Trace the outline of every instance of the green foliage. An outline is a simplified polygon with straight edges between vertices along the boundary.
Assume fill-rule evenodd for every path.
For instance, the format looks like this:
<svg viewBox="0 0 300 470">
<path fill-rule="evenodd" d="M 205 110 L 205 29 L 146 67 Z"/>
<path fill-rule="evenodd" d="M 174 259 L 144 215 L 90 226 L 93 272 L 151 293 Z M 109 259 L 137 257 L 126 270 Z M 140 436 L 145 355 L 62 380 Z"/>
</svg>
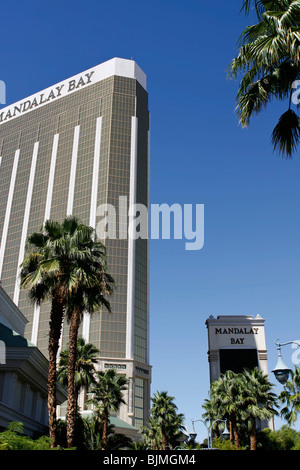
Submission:
<svg viewBox="0 0 300 470">
<path fill-rule="evenodd" d="M 228 371 L 212 384 L 210 392 L 210 399 L 205 401 L 204 406 L 205 412 L 203 416 L 208 422 L 215 423 L 219 426 L 219 421 L 226 419 L 231 430 L 230 437 L 231 443 L 236 445 L 238 448 L 245 443 L 245 435 L 250 440 L 251 448 L 255 450 L 257 441 L 256 430 L 256 419 L 261 420 L 270 419 L 278 412 L 273 408 L 277 405 L 276 396 L 272 391 L 273 385 L 269 382 L 268 377 L 256 368 L 251 371 L 246 370 L 239 374 Z M 221 433 L 218 428 L 213 427 L 214 432 L 217 436 Z"/>
<path fill-rule="evenodd" d="M 140 451 L 147 450 L 147 446 L 145 442 L 132 442 L 129 448 L 130 448 L 130 450 Z"/>
<path fill-rule="evenodd" d="M 95 365 L 98 361 L 100 352 L 92 343 L 86 343 L 83 338 L 78 338 L 76 352 L 76 364 L 74 382 L 75 388 L 78 392 L 83 388 L 87 389 L 91 384 L 95 382 L 94 377 Z M 69 350 L 69 343 L 65 350 L 61 351 L 59 365 L 57 373 L 58 379 L 62 386 L 67 387 L 68 381 Z"/>
<path fill-rule="evenodd" d="M 51 446 L 51 439 L 47 436 L 42 436 L 35 440 L 30 437 L 23 434 L 23 424 L 19 422 L 12 422 L 9 426 L 7 431 L 3 431 L 0 435 L 0 450 L 50 450 Z"/>
<path fill-rule="evenodd" d="M 214 439 L 213 440 L 212 447 L 215 448 L 222 450 L 231 450 L 229 451 L 236 450 L 245 450 L 241 447 L 238 447 L 231 443 L 230 440 L 218 438 Z"/>
<path fill-rule="evenodd" d="M 118 374 L 114 368 L 103 371 L 97 371 L 95 374 L 96 381 L 91 385 L 90 393 L 94 396 L 85 403 L 92 404 L 100 415 L 106 411 L 109 413 L 113 411 L 117 411 L 122 403 L 125 403 L 123 397 L 123 392 L 127 390 L 128 380 L 124 374 Z"/>
<path fill-rule="evenodd" d="M 244 0 L 243 7 L 246 15 L 251 11 L 256 13 L 257 23 L 246 27 L 239 39 L 239 48 L 237 56 L 233 59 L 228 68 L 230 76 L 235 78 L 241 75 L 238 93 L 236 98 L 237 106 L 237 113 L 242 126 L 248 126 L 253 116 L 261 113 L 272 100 L 287 101 L 287 109 L 281 116 L 273 131 L 271 138 L 274 150 L 278 151 L 281 155 L 291 158 L 300 141 L 300 126 L 299 117 L 291 108 L 294 82 L 300 78 L 300 38 L 299 34 L 300 20 L 300 2 L 296 0 L 280 0 L 276 1 L 262 0 Z"/>
<path fill-rule="evenodd" d="M 108 442 L 109 420 L 110 414 L 119 410 L 120 405 L 125 402 L 123 396 L 123 392 L 127 390 L 128 384 L 129 382 L 126 376 L 122 374 L 118 374 L 114 368 L 103 371 L 97 371 L 95 374 L 96 381 L 92 386 L 90 392 L 94 396 L 85 403 L 92 404 L 96 410 L 97 418 L 103 424 L 102 441 L 102 450 L 107 449 Z"/>
<path fill-rule="evenodd" d="M 182 437 L 183 424 L 184 418 L 183 414 L 177 412 L 177 407 L 174 402 L 174 397 L 170 397 L 167 392 L 156 392 L 152 399 L 151 415 L 148 421 L 148 426 L 143 428 L 143 439 L 147 446 L 155 450 L 167 448 L 173 448 L 179 445 Z"/>
<path fill-rule="evenodd" d="M 103 434 L 103 424 L 97 415 L 94 414 L 90 416 L 82 419 L 83 431 L 82 437 L 82 441 L 81 446 L 86 450 L 101 450 L 102 446 Z M 114 427 L 109 423 L 108 429 L 108 433 L 106 446 L 106 450 L 112 451 L 117 450 L 123 448 L 131 448 L 135 450 L 141 450 L 143 449 L 134 448 L 133 443 L 130 439 L 123 435 L 114 432 Z"/>
<path fill-rule="evenodd" d="M 282 417 L 286 420 L 289 425 L 293 425 L 296 421 L 300 410 L 300 368 L 295 365 L 295 370 L 291 371 L 290 378 L 286 383 L 283 390 L 280 394 L 278 398 L 280 402 L 284 405 L 280 413 Z"/>
<path fill-rule="evenodd" d="M 273 431 L 269 429 L 265 429 L 259 434 L 258 439 L 258 448 L 262 450 L 300 450 L 300 433 L 291 428 L 287 426 L 283 426 L 282 428 L 276 431 Z"/>
</svg>

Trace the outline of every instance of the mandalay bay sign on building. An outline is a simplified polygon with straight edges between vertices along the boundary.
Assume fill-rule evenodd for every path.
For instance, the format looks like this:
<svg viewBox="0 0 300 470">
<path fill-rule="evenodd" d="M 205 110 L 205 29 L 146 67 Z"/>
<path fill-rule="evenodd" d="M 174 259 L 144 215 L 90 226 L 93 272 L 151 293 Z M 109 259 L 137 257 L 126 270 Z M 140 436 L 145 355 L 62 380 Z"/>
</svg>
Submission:
<svg viewBox="0 0 300 470">
<path fill-rule="evenodd" d="M 49 89 L 43 92 L 32 97 L 26 99 L 6 108 L 4 111 L 0 112 L 0 123 L 21 115 L 27 111 L 34 109 L 40 106 L 48 103 L 54 100 L 59 97 L 63 97 L 72 91 L 75 91 L 84 86 L 88 84 L 92 83 L 92 76 L 94 73 L 94 71 L 90 71 L 76 78 Z"/>
</svg>

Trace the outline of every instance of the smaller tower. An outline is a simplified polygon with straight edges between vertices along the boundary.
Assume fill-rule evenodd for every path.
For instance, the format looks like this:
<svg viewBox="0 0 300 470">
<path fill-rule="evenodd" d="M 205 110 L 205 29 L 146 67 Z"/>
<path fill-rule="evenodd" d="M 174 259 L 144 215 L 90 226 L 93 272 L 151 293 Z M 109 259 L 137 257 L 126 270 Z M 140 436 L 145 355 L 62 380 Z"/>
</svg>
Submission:
<svg viewBox="0 0 300 470">
<path fill-rule="evenodd" d="M 267 356 L 264 325 L 265 321 L 259 314 L 256 317 L 244 315 L 234 315 L 230 316 L 222 315 L 215 318 L 211 316 L 206 320 L 206 324 L 208 331 L 208 355 L 210 378 L 210 384 L 217 379 L 227 370 L 231 370 L 236 373 L 241 372 L 246 368 L 251 369 L 256 368 L 268 375 Z"/>
</svg>

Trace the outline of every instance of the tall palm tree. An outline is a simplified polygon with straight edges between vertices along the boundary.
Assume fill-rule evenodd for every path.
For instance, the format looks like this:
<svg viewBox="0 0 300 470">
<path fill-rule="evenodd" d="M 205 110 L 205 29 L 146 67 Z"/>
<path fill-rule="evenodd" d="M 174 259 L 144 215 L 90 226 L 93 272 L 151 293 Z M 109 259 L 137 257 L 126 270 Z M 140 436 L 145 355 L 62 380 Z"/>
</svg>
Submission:
<svg viewBox="0 0 300 470">
<path fill-rule="evenodd" d="M 85 403 L 94 405 L 98 419 L 103 422 L 102 449 L 105 450 L 107 446 L 109 423 L 109 416 L 112 411 L 118 411 L 121 403 L 125 403 L 123 396 L 123 392 L 127 390 L 128 380 L 123 374 L 118 374 L 115 369 L 112 368 L 105 371 L 100 371 L 96 372 L 96 383 L 92 386 L 90 391 L 93 397 Z"/>
<path fill-rule="evenodd" d="M 94 377 L 95 371 L 95 366 L 99 359 L 99 350 L 91 343 L 86 343 L 83 338 L 79 338 L 77 342 L 76 360 L 76 364 L 74 381 L 74 385 L 76 400 L 76 413 L 77 415 L 79 393 L 83 389 L 87 390 L 95 381 Z M 69 354 L 69 348 L 68 348 L 60 352 L 60 359 L 57 374 L 59 382 L 66 388 L 68 385 L 68 376 Z"/>
<path fill-rule="evenodd" d="M 247 27 L 242 33 L 239 42 L 239 51 L 237 56 L 233 59 L 228 68 L 229 76 L 236 77 L 242 73 L 237 96 L 237 111 L 242 127 L 248 126 L 253 115 L 258 114 L 275 98 L 280 101 L 287 101 L 287 109 L 281 116 L 272 133 L 273 148 L 284 156 L 291 158 L 300 140 L 300 126 L 299 117 L 292 107 L 292 96 L 294 92 L 295 81 L 300 78 L 300 4 L 299 0 L 260 0 L 254 2 L 258 23 Z M 251 4 L 250 0 L 244 0 L 243 9 L 248 13 Z"/>
<path fill-rule="evenodd" d="M 94 239 L 94 232 L 92 228 L 82 224 L 75 216 L 68 216 L 61 223 L 49 220 L 45 222 L 40 232 L 31 234 L 27 239 L 25 259 L 21 266 L 21 288 L 29 288 L 28 295 L 32 302 L 38 305 L 47 300 L 51 301 L 49 342 L 48 346 L 49 360 L 48 391 L 49 433 L 54 447 L 56 443 L 56 390 L 57 368 L 57 355 L 61 333 L 63 319 L 65 312 L 71 324 L 69 346 L 70 344 L 69 368 L 75 372 L 77 335 L 80 321 L 84 308 L 90 312 L 104 304 L 109 308 L 109 302 L 103 297 L 111 288 L 112 279 L 106 272 L 104 247 Z M 73 406 L 75 402 L 74 373 L 69 382 L 69 398 Z"/>
<path fill-rule="evenodd" d="M 20 270 L 21 288 L 28 288 L 28 296 L 33 304 L 38 305 L 49 300 L 51 304 L 49 327 L 48 354 L 49 355 L 48 392 L 49 434 L 54 448 L 56 444 L 56 391 L 57 369 L 57 356 L 64 314 L 66 306 L 66 299 L 74 287 L 74 283 L 77 261 L 81 254 L 78 248 L 78 231 L 74 229 L 73 218 L 69 217 L 62 222 L 47 220 L 39 232 L 34 233 L 28 236 L 26 244 L 26 254 Z"/>
<path fill-rule="evenodd" d="M 163 391 L 164 392 L 156 392 L 153 397 L 152 400 L 151 414 L 152 420 L 151 422 L 155 425 L 155 427 L 160 429 L 161 437 L 161 444 L 164 451 L 168 446 L 172 447 L 174 438 L 178 437 L 178 431 L 183 430 L 183 418 L 184 418 L 182 414 L 177 414 L 177 407 L 173 400 L 174 400 L 174 397 L 169 396 L 167 392 Z"/>
<path fill-rule="evenodd" d="M 269 381 L 268 376 L 261 371 L 260 372 L 257 367 L 252 370 L 245 370 L 243 374 L 241 374 L 242 384 L 242 398 L 243 402 L 241 406 L 244 419 L 248 421 L 250 430 L 250 450 L 256 450 L 257 446 L 257 441 L 256 420 L 262 420 L 271 419 L 274 415 L 278 414 L 274 407 L 277 406 L 277 397 L 272 391 L 273 386 Z"/>
<path fill-rule="evenodd" d="M 85 311 L 91 314 L 97 311 L 100 311 L 103 305 L 111 312 L 110 304 L 104 295 L 112 295 L 114 280 L 107 272 L 105 247 L 95 237 L 95 231 L 92 227 L 83 226 L 84 230 L 79 230 L 78 245 L 80 249 L 81 256 L 77 261 L 76 272 L 74 276 L 76 280 L 74 287 L 69 294 L 66 305 L 66 316 L 70 324 L 69 333 L 68 383 L 67 433 L 67 440 L 69 448 L 73 446 L 75 431 L 77 403 L 76 388 L 74 383 L 76 368 L 77 341 L 80 324 Z M 78 228 L 83 227 L 77 220 Z"/>
<path fill-rule="evenodd" d="M 291 380 L 288 380 L 284 386 L 284 390 L 280 394 L 278 398 L 280 402 L 286 405 L 281 409 L 280 414 L 287 422 L 290 426 L 294 424 L 298 418 L 298 414 L 300 411 L 300 368 L 295 365 L 295 371 L 291 371 Z"/>
</svg>

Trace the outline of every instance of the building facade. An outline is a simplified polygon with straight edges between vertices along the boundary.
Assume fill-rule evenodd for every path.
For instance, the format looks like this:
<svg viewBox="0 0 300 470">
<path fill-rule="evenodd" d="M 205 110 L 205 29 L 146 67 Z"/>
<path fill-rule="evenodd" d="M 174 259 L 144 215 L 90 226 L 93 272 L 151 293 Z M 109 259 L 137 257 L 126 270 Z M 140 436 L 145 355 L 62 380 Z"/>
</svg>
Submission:
<svg viewBox="0 0 300 470">
<path fill-rule="evenodd" d="M 27 318 L 26 337 L 46 355 L 48 342 L 49 303 L 35 309 L 29 304 L 26 291 L 20 290 L 18 278 L 19 267 L 24 257 L 26 236 L 40 229 L 45 219 L 61 220 L 71 214 L 96 229 L 104 216 L 97 208 L 110 205 L 116 209 L 116 236 L 102 239 L 107 249 L 108 270 L 115 280 L 117 288 L 111 299 L 112 314 L 104 309 L 91 316 L 85 314 L 80 334 L 100 350 L 100 364 L 101 368 L 114 367 L 126 374 L 130 381 L 126 405 L 120 410 L 120 418 L 137 428 L 148 419 L 150 396 L 151 368 L 149 364 L 149 322 L 148 261 L 149 251 L 147 238 L 134 239 L 128 236 L 126 219 L 117 216 L 122 204 L 123 213 L 133 204 L 141 204 L 148 208 L 149 196 L 149 116 L 145 74 L 134 61 L 115 58 L 61 82 L 7 107 L 0 110 L 0 278 L 7 293 Z M 65 347 L 68 340 L 68 327 L 65 323 L 61 348 Z"/>
</svg>

